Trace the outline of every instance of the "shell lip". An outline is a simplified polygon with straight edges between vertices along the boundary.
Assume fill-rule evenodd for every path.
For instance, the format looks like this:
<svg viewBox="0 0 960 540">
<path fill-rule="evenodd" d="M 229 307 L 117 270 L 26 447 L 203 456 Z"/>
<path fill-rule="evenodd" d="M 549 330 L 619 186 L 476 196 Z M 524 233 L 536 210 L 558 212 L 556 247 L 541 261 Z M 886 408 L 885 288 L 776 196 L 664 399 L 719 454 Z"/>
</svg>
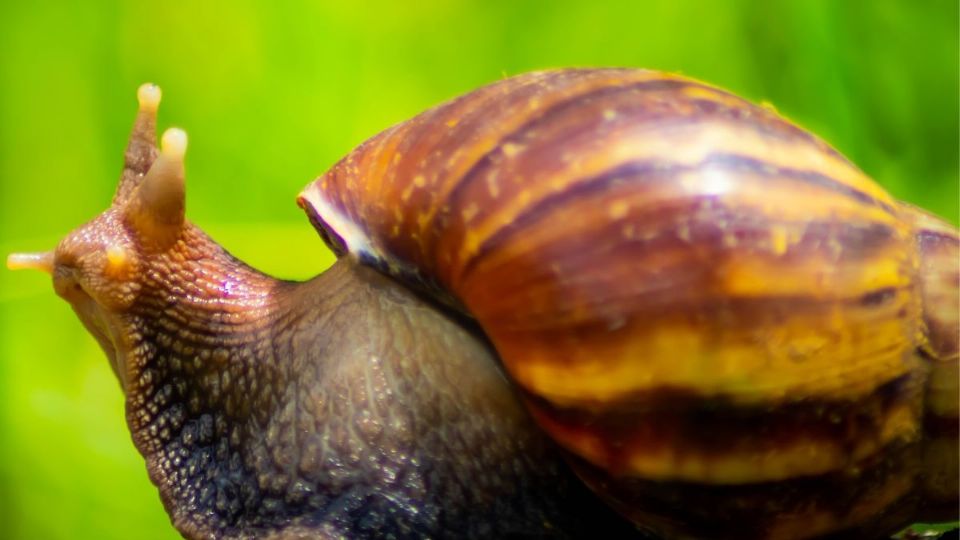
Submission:
<svg viewBox="0 0 960 540">
<path fill-rule="evenodd" d="M 305 212 L 310 222 L 318 232 L 324 242 L 334 253 L 339 258 L 346 254 L 348 250 L 343 238 L 321 217 L 312 204 L 301 194 L 297 199 L 297 203 Z"/>
<path fill-rule="evenodd" d="M 357 224 L 343 208 L 335 202 L 328 200 L 320 185 L 322 181 L 322 177 L 307 186 L 297 197 L 298 205 L 306 211 L 311 222 L 338 257 L 347 254 L 357 257 L 363 254 L 374 254 L 374 250 L 362 225 Z"/>
</svg>

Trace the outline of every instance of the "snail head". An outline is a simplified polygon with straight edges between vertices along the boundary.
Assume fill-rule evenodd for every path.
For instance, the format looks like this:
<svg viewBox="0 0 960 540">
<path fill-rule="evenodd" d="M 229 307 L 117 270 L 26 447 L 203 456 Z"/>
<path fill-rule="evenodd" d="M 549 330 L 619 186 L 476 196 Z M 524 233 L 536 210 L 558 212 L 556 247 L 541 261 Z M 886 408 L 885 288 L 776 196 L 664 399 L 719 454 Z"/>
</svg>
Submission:
<svg viewBox="0 0 960 540">
<path fill-rule="evenodd" d="M 97 217 L 68 234 L 53 251 L 38 253 L 17 253 L 9 255 L 6 263 L 10 269 L 30 268 L 44 271 L 52 275 L 55 291 L 71 305 L 89 331 L 96 337 L 116 368 L 117 348 L 122 348 L 121 319 L 137 299 L 146 270 L 163 270 L 157 264 L 158 260 L 170 259 L 175 246 L 186 230 L 184 218 L 184 158 L 187 142 L 185 131 L 175 128 L 168 129 L 162 136 L 160 148 L 156 145 L 156 114 L 161 95 L 160 88 L 151 84 L 144 84 L 138 89 L 139 110 L 125 155 L 125 165 L 116 194 L 110 207 Z"/>
</svg>

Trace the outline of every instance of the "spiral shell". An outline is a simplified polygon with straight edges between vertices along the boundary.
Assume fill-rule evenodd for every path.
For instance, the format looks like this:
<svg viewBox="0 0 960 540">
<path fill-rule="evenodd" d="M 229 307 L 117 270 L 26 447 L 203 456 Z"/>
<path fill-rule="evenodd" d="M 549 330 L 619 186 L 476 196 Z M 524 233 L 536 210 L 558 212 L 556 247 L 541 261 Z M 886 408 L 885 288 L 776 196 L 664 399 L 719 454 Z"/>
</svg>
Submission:
<svg viewBox="0 0 960 540">
<path fill-rule="evenodd" d="M 502 80 L 429 110 L 366 141 L 303 191 L 299 202 L 334 249 L 374 265 L 472 315 L 488 335 L 540 424 L 567 449 L 611 477 L 715 485 L 744 485 L 844 472 L 920 437 L 926 370 L 915 352 L 925 335 L 916 275 L 920 261 L 903 207 L 833 148 L 769 110 L 700 82 L 659 72 L 623 69 L 543 71 Z M 880 496 L 887 503 L 908 487 L 894 486 Z"/>
</svg>

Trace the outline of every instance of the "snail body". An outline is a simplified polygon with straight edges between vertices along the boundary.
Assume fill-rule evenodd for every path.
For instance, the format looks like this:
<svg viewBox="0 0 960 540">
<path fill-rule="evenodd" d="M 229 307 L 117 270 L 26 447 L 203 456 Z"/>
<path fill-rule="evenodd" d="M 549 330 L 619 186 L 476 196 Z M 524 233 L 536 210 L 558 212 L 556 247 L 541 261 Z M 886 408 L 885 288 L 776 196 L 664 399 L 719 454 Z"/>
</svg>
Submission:
<svg viewBox="0 0 960 540">
<path fill-rule="evenodd" d="M 152 139 L 158 93 L 145 86 L 120 188 L 110 210 L 64 239 L 53 255 L 14 256 L 14 264 L 44 267 L 108 354 L 126 393 L 128 424 L 175 525 L 189 537 L 459 536 L 653 534 L 663 537 L 808 538 L 837 534 L 875 538 L 915 521 L 954 519 L 957 500 L 958 231 L 940 220 L 895 200 L 831 147 L 767 109 L 691 79 L 641 69 L 543 71 L 502 80 L 434 108 L 369 139 L 305 189 L 297 201 L 340 259 L 329 272 L 303 284 L 276 281 L 238 262 L 183 217 L 183 135 L 170 131 L 159 154 Z M 628 525 L 599 503 L 601 499 L 635 525 Z M 564 462 L 597 494 L 587 493 Z"/>
</svg>

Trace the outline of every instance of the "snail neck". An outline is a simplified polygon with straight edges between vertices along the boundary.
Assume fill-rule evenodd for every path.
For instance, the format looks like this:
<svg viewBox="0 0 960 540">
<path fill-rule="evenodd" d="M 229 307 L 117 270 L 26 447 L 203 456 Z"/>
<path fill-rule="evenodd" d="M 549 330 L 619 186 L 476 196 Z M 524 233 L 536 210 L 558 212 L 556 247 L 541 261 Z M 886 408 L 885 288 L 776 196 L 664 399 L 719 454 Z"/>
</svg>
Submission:
<svg viewBox="0 0 960 540">
<path fill-rule="evenodd" d="M 284 313 L 284 294 L 299 284 L 275 279 L 254 269 L 235 258 L 195 226 L 187 224 L 180 240 L 164 253 L 144 258 L 137 300 L 122 317 L 121 330 L 115 333 L 113 341 L 117 349 L 116 370 L 126 393 L 140 396 L 183 376 L 203 381 L 199 374 L 218 371 L 237 363 L 247 363 L 249 369 L 269 369 L 270 355 L 254 346 L 269 340 L 270 333 Z M 215 382 L 210 380 L 209 396 L 218 394 Z"/>
<path fill-rule="evenodd" d="M 207 537 L 230 526 L 258 526 L 271 520 L 284 521 L 286 510 L 278 500 L 265 494 L 283 492 L 287 486 L 262 485 L 260 481 L 285 467 L 276 463 L 276 457 L 261 454 L 269 449 L 267 428 L 293 400 L 289 394 L 296 387 L 288 328 L 296 324 L 298 307 L 292 302 L 307 284 L 279 280 L 263 274 L 235 258 L 189 222 L 179 240 L 165 253 L 141 257 L 138 298 L 111 331 L 115 366 L 126 396 L 126 419 L 135 445 L 145 459 L 151 480 L 156 484 L 174 525 L 189 537 Z"/>
<path fill-rule="evenodd" d="M 197 347 L 226 348 L 241 346 L 248 341 L 241 338 L 253 335 L 272 324 L 277 308 L 279 293 L 296 284 L 275 279 L 252 268 L 235 258 L 196 227 L 188 224 L 181 239 L 173 248 L 151 261 L 144 275 L 141 294 L 133 313 L 145 320 L 152 320 L 162 336 L 164 329 L 175 329 L 182 341 L 191 342 Z"/>
<path fill-rule="evenodd" d="M 127 397 L 128 422 L 139 449 L 146 455 L 163 446 L 173 437 L 192 437 L 182 432 L 184 418 L 203 418 L 205 410 L 241 421 L 255 413 L 257 381 L 271 381 L 279 371 L 274 352 L 268 345 L 280 319 L 286 315 L 285 292 L 299 285 L 273 278 L 250 267 L 231 255 L 195 226 L 187 224 L 180 240 L 166 252 L 144 259 L 137 300 L 113 327 L 114 366 Z M 196 427 L 201 431 L 207 429 L 200 423 Z"/>
<path fill-rule="evenodd" d="M 490 350 L 476 336 L 387 277 L 345 258 L 321 275 L 305 283 L 280 282 L 255 272 L 218 249 L 199 258 L 187 257 L 168 272 L 149 272 L 157 290 L 142 299 L 134 321 L 139 339 L 126 359 L 132 369 L 126 389 L 128 425 L 175 526 L 188 538 L 267 536 L 280 530 L 305 537 L 375 537 L 419 531 L 439 537 L 504 537 L 542 532 L 545 526 L 571 532 L 594 520 L 610 523 L 617 519 L 595 501 L 565 468 L 554 446 L 536 429 L 502 376 Z"/>
</svg>

